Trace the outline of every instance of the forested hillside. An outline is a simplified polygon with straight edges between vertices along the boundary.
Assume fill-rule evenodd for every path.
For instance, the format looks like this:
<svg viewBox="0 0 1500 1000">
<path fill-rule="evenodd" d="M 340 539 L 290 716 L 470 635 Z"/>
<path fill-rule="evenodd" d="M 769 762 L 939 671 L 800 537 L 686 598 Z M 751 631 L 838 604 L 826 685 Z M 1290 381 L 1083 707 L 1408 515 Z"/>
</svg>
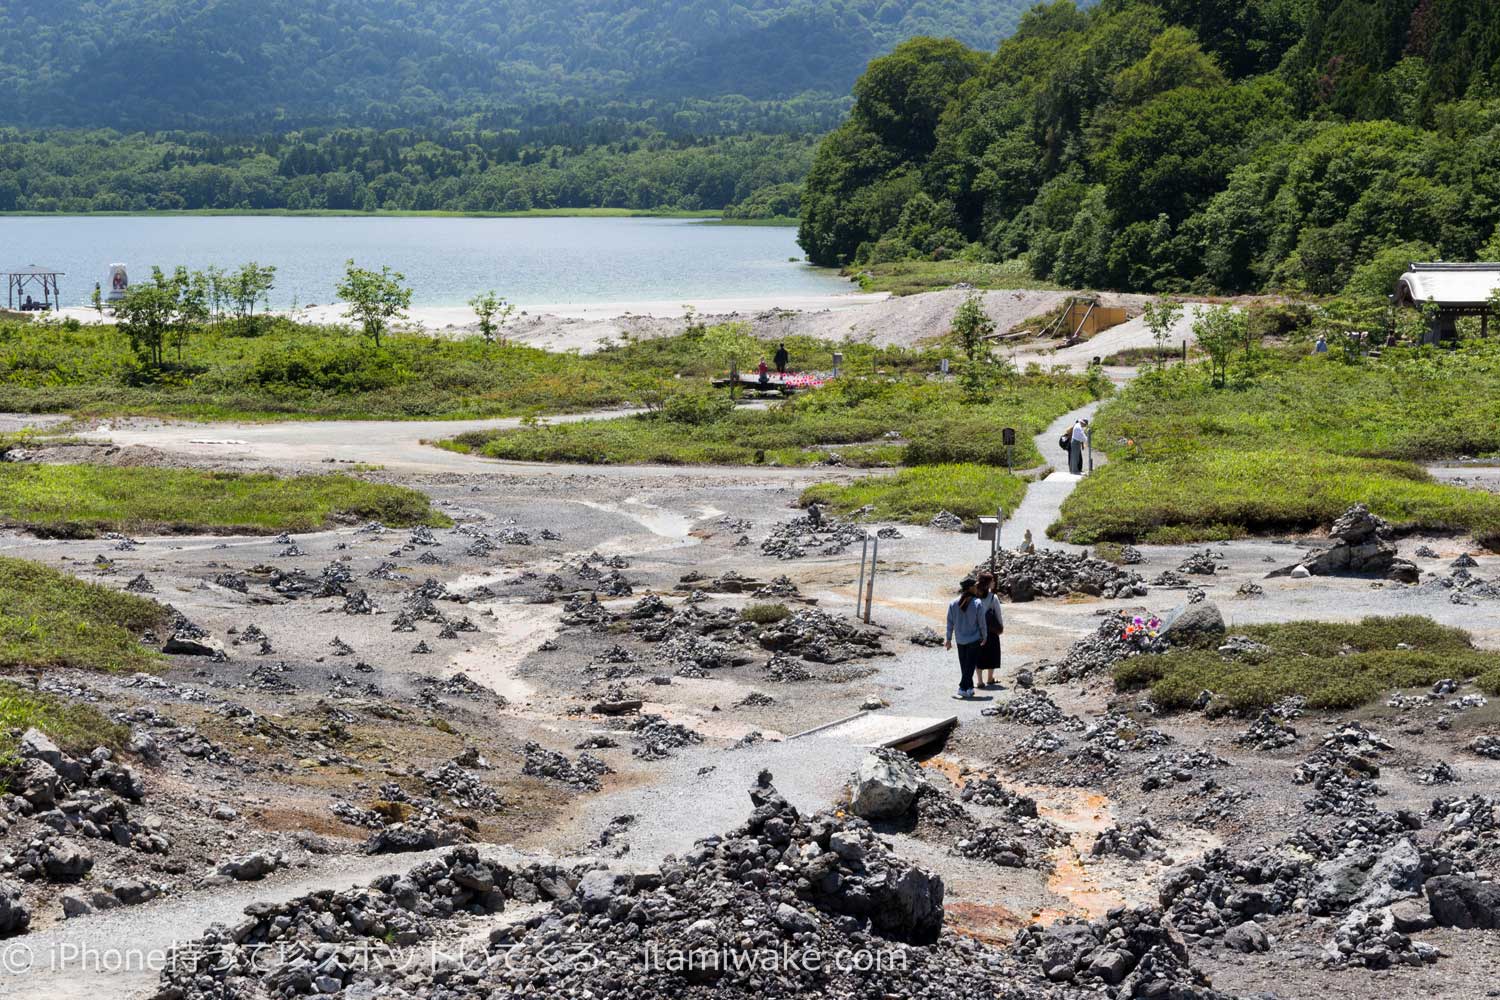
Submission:
<svg viewBox="0 0 1500 1000">
<path fill-rule="evenodd" d="M 722 132 L 717 117 L 744 118 L 746 104 L 820 95 L 798 114 L 840 111 L 847 89 L 870 58 L 917 34 L 950 35 L 987 50 L 1014 28 L 1027 0 L 600 0 L 0 0 L 6 42 L 0 48 L 0 124 L 215 129 L 347 121 L 406 125 L 477 113 L 493 115 L 506 126 L 567 114 L 570 99 L 626 102 L 633 117 L 684 115 L 703 132 Z"/>
<path fill-rule="evenodd" d="M 1420 256 L 1462 259 L 1500 254 L 1500 6 L 1488 0 L 1157 0 L 1106 0 L 1090 12 L 1064 0 L 1028 12 L 1016 33 L 990 55 L 947 40 L 915 39 L 875 62 L 856 84 L 851 116 L 819 146 L 804 196 L 800 239 L 812 260 L 825 264 L 961 255 L 981 259 L 1025 258 L 1036 276 L 1079 287 L 1244 291 L 1280 285 L 1321 293 L 1340 290 L 1355 268 L 1384 248 Z"/>
</svg>

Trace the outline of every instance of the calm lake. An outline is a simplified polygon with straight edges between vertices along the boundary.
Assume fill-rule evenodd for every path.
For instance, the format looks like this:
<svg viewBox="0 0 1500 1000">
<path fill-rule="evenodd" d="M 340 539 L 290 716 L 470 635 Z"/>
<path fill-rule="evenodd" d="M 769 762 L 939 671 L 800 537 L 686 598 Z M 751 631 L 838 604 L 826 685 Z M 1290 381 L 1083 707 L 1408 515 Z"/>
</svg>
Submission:
<svg viewBox="0 0 1500 1000">
<path fill-rule="evenodd" d="M 328 303 L 348 258 L 374 270 L 385 264 L 405 274 L 416 306 L 455 306 L 488 288 L 524 307 L 604 303 L 836 295 L 854 288 L 831 272 L 788 260 L 803 257 L 792 228 L 705 225 L 692 220 L 638 218 L 178 217 L 0 217 L 0 270 L 34 264 L 67 272 L 60 284 L 65 305 L 87 305 L 95 282 L 105 282 L 110 263 L 124 263 L 133 283 L 148 277 L 152 266 L 231 267 L 250 260 L 278 267 L 272 308 Z"/>
</svg>

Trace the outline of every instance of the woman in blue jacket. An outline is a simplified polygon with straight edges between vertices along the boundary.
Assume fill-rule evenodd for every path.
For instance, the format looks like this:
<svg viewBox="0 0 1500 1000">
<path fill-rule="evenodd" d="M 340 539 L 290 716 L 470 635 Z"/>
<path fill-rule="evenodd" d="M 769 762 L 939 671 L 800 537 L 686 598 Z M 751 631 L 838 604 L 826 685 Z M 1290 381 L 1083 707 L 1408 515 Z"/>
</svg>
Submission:
<svg viewBox="0 0 1500 1000">
<path fill-rule="evenodd" d="M 947 615 L 946 648 L 952 650 L 956 638 L 961 676 L 957 697 L 967 699 L 973 696 L 975 670 L 979 662 L 980 651 L 989 636 L 983 603 L 976 591 L 976 581 L 970 577 L 961 582 L 959 597 L 949 605 Z"/>
</svg>

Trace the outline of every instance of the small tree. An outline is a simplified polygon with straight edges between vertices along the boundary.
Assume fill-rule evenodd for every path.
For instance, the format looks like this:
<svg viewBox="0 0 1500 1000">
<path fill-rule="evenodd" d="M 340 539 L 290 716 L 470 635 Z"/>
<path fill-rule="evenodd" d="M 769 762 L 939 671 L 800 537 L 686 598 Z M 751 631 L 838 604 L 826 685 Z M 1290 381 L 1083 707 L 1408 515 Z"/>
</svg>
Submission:
<svg viewBox="0 0 1500 1000">
<path fill-rule="evenodd" d="M 210 266 L 203 272 L 208 290 L 208 299 L 211 319 L 218 322 L 223 316 L 227 305 L 231 299 L 229 275 L 221 268 L 217 266 Z"/>
<path fill-rule="evenodd" d="M 252 261 L 241 266 L 238 270 L 227 276 L 226 285 L 229 300 L 233 305 L 235 318 L 243 325 L 248 325 L 255 313 L 258 302 L 269 306 L 269 293 L 274 286 L 276 267 L 271 265 L 262 266 Z"/>
<path fill-rule="evenodd" d="M 142 359 L 154 367 L 161 367 L 164 343 L 173 326 L 177 311 L 177 294 L 170 282 L 163 280 L 132 285 L 115 307 L 121 331 L 128 337 L 132 348 Z"/>
<path fill-rule="evenodd" d="M 1243 313 L 1228 306 L 1218 306 L 1200 313 L 1193 323 L 1193 332 L 1198 343 L 1209 355 L 1214 384 L 1222 387 L 1227 382 L 1227 367 L 1234 350 L 1245 342 L 1245 317 Z"/>
<path fill-rule="evenodd" d="M 1158 363 L 1164 363 L 1167 344 L 1174 328 L 1183 315 L 1184 308 L 1182 303 L 1168 296 L 1146 304 L 1144 318 L 1156 346 Z"/>
<path fill-rule="evenodd" d="M 91 297 L 91 305 L 96 311 L 101 321 L 103 316 L 103 300 L 100 285 L 96 282 Z"/>
<path fill-rule="evenodd" d="M 955 311 L 950 328 L 950 335 L 962 350 L 971 365 L 978 361 L 982 352 L 988 355 L 986 339 L 995 332 L 995 324 L 984 309 L 982 298 L 978 293 L 972 293 Z"/>
<path fill-rule="evenodd" d="M 336 288 L 336 294 L 346 305 L 345 318 L 359 322 L 365 335 L 371 338 L 377 348 L 381 345 L 381 337 L 393 319 L 404 319 L 412 297 L 412 290 L 404 286 L 405 276 L 383 265 L 379 272 L 359 268 L 351 258 L 346 263 L 346 277 Z"/>
<path fill-rule="evenodd" d="M 509 319 L 514 314 L 516 306 L 497 296 L 494 291 L 486 291 L 469 300 L 469 304 L 476 314 L 481 334 L 487 343 L 493 343 Z M 504 346 L 504 338 L 500 337 L 500 344 Z"/>
</svg>

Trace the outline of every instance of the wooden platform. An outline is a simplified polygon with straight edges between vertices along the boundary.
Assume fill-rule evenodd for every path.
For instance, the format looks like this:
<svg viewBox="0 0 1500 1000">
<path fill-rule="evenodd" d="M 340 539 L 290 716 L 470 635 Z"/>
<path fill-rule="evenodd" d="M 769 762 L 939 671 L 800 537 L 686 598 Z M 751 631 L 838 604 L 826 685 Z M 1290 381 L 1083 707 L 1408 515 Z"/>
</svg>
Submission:
<svg viewBox="0 0 1500 1000">
<path fill-rule="evenodd" d="M 887 748 L 910 751 L 942 739 L 957 725 L 958 716 L 940 717 L 918 717 L 875 712 L 861 712 L 854 715 L 793 735 L 791 739 L 829 739 L 871 748 Z"/>
<path fill-rule="evenodd" d="M 788 396 L 796 392 L 801 391 L 800 387 L 784 383 L 771 376 L 765 384 L 761 383 L 757 375 L 746 375 L 742 374 L 737 381 L 724 377 L 714 379 L 712 385 L 717 388 L 726 388 L 737 385 L 740 391 L 770 393 L 778 393 L 784 396 Z"/>
</svg>

